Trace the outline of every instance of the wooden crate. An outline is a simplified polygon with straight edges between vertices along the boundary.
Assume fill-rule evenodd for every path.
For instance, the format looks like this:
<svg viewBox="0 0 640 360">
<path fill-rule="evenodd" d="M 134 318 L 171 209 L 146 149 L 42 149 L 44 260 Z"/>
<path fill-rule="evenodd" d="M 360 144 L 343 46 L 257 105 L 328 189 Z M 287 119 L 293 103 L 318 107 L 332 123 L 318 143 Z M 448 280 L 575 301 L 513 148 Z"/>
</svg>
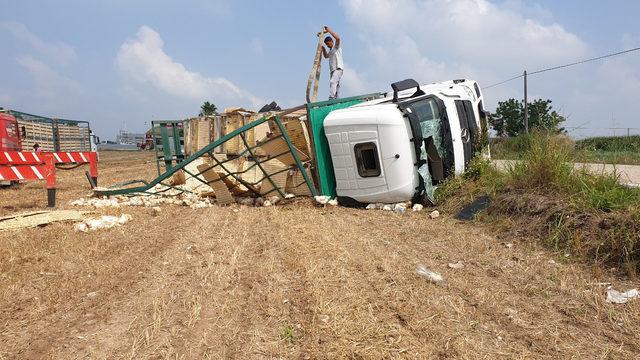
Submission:
<svg viewBox="0 0 640 360">
<path fill-rule="evenodd" d="M 260 118 L 260 114 L 240 109 L 230 109 L 215 118 L 214 122 L 211 141 L 214 141 Z M 214 150 L 217 153 L 223 153 L 231 155 L 248 154 L 244 153 L 246 149 L 244 142 L 240 136 L 236 136 L 231 139 Z M 268 132 L 268 127 L 265 123 L 244 132 L 245 138 L 247 142 L 250 146 L 255 146 L 256 141 L 266 136 Z"/>
<path fill-rule="evenodd" d="M 290 150 L 284 138 L 279 138 L 273 139 L 265 142 L 259 145 L 260 151 L 268 156 L 278 160 L 288 166 L 295 165 L 295 160 L 291 153 L 292 152 L 284 153 Z M 298 149 L 294 145 L 294 150 L 300 161 L 303 162 L 310 160 L 309 156 Z"/>
<path fill-rule="evenodd" d="M 274 191 L 276 187 L 280 189 L 280 191 L 284 193 L 286 188 L 288 175 L 289 171 L 284 171 L 290 167 L 276 159 L 272 159 L 260 164 L 271 179 L 266 178 L 261 182 L 260 193 L 265 196 L 269 197 L 274 196 L 282 197 L 278 191 Z"/>
<path fill-rule="evenodd" d="M 189 119 L 184 124 L 184 151 L 187 156 L 190 156 L 210 143 L 213 118 L 211 117 L 201 117 L 199 118 Z"/>
<path fill-rule="evenodd" d="M 311 152 L 310 138 L 308 133 L 307 128 L 304 122 L 296 119 L 297 120 L 291 120 L 284 123 L 283 124 L 288 136 L 295 147 L 302 152 L 308 157 Z M 278 129 L 273 134 L 281 134 L 280 130 Z"/>
<path fill-rule="evenodd" d="M 290 171 L 287 179 L 286 188 L 286 192 L 293 194 L 297 196 L 311 196 L 312 194 L 307 185 L 300 170 L 295 169 Z M 312 179 L 311 170 L 305 167 L 305 171 L 309 179 Z"/>
<path fill-rule="evenodd" d="M 22 120 L 18 120 L 18 124 L 21 132 L 24 130 L 25 136 L 22 137 L 22 150 L 29 151 L 33 149 L 33 145 L 37 143 L 45 151 L 54 151 L 53 134 L 52 124 L 50 124 L 35 122 L 30 122 Z"/>
</svg>

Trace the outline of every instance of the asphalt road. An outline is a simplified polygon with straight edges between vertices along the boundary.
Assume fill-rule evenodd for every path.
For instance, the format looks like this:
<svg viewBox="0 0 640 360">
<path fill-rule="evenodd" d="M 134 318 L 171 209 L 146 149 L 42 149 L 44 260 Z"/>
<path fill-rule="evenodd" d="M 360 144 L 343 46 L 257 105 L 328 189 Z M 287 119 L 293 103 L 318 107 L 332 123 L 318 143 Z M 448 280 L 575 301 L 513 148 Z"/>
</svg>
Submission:
<svg viewBox="0 0 640 360">
<path fill-rule="evenodd" d="M 585 166 L 594 173 L 603 173 L 601 172 L 610 173 L 617 172 L 620 176 L 620 181 L 621 183 L 633 186 L 640 187 L 640 165 L 617 165 L 609 164 L 587 163 L 577 163 L 573 165 L 577 168 L 581 168 Z M 498 168 L 503 169 L 510 163 L 515 160 L 492 160 Z"/>
</svg>

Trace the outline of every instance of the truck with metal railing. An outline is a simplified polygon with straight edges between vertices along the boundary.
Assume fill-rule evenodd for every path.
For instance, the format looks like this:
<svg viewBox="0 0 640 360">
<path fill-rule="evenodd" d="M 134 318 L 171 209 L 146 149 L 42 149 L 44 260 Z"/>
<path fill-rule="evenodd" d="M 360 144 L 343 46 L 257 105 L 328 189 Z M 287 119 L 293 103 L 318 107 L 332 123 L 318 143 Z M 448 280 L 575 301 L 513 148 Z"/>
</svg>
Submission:
<svg viewBox="0 0 640 360">
<path fill-rule="evenodd" d="M 55 206 L 56 181 L 56 170 L 70 170 L 83 165 L 89 165 L 90 170 L 85 174 L 93 188 L 97 182 L 97 144 L 100 140 L 91 133 L 88 122 L 44 117 L 12 110 L 0 109 L 0 186 L 14 185 L 19 182 L 45 180 L 49 207 Z"/>
<path fill-rule="evenodd" d="M 343 205 L 362 206 L 369 203 L 432 202 L 434 191 L 445 178 L 464 172 L 471 158 L 487 150 L 487 117 L 480 88 L 475 81 L 460 79 L 425 85 L 409 79 L 392 84 L 392 93 L 377 93 L 305 104 L 288 110 L 258 113 L 232 107 L 219 114 L 182 121 L 153 122 L 157 147 L 158 177 L 151 181 L 137 180 L 95 190 L 97 195 L 148 194 L 178 195 L 189 192 L 214 196 L 219 204 L 237 201 L 243 203 L 275 196 L 282 198 L 293 195 L 322 195 L 326 198 L 336 198 Z"/>
</svg>

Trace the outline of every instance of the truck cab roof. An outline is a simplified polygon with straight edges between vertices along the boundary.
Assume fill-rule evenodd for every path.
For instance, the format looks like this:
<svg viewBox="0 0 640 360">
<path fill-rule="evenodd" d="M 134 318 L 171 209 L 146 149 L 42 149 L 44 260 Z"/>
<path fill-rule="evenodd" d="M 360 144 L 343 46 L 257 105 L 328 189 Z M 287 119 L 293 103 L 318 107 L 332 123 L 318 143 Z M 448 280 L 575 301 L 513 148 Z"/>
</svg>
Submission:
<svg viewBox="0 0 640 360">
<path fill-rule="evenodd" d="M 435 95 L 441 98 L 451 98 L 465 100 L 469 100 L 476 103 L 482 96 L 476 81 L 464 79 L 460 79 L 421 85 L 420 88 L 426 94 L 421 96 Z M 347 111 L 350 109 L 360 109 L 364 107 L 383 106 L 393 106 L 393 92 L 387 92 L 383 97 L 358 104 L 339 111 Z M 398 102 L 409 99 L 415 92 L 414 88 L 398 92 Z"/>
</svg>

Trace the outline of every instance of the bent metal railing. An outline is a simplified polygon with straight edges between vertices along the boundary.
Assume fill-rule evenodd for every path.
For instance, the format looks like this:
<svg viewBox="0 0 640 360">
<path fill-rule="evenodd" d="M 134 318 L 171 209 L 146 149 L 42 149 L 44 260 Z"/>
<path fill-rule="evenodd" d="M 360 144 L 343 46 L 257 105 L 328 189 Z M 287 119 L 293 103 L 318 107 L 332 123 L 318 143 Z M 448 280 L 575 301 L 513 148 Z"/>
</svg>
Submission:
<svg viewBox="0 0 640 360">
<path fill-rule="evenodd" d="M 135 180 L 114 185 L 108 188 L 94 188 L 94 194 L 101 196 L 147 194 L 164 195 L 179 195 L 190 191 L 173 185 L 169 181 L 178 171 L 182 171 L 204 184 L 211 186 L 214 182 L 223 181 L 230 177 L 247 188 L 251 192 L 258 196 L 268 196 L 276 191 L 280 197 L 285 197 L 285 190 L 274 180 L 273 176 L 292 169 L 296 167 L 304 179 L 303 183 L 292 185 L 296 187 L 306 185 L 313 196 L 318 194 L 299 155 L 299 150 L 295 148 L 279 116 L 270 114 L 237 129 L 206 146 L 174 166 L 169 168 L 163 173 L 149 183 L 143 180 Z M 214 150 L 224 143 L 238 136 L 246 149 L 237 155 L 246 157 L 254 162 L 250 167 L 236 171 L 232 171 L 231 166 L 227 166 L 232 159 L 219 159 L 216 155 Z M 246 132 L 268 121 L 273 121 L 280 131 L 261 142 L 257 142 L 252 146 L 247 139 Z M 259 155 L 255 150 L 279 139 L 283 139 L 286 144 L 286 149 L 275 154 Z M 281 158 L 285 156 L 292 156 L 294 164 L 270 173 L 263 165 L 268 161 Z M 202 157 L 208 155 L 212 162 L 206 168 L 198 167 L 197 173 L 187 170 L 188 165 Z M 210 181 L 203 179 L 203 175 L 216 167 L 224 170 L 217 179 Z M 247 181 L 242 175 L 256 168 L 263 174 L 252 181 Z M 260 191 L 259 186 L 266 179 L 271 186 L 269 191 Z M 305 107 L 297 107 L 280 114 L 282 116 Z M 130 186 L 136 184 L 143 184 L 138 186 Z M 161 190 L 156 187 L 162 185 Z M 169 193 L 171 189 L 177 190 Z"/>
</svg>

